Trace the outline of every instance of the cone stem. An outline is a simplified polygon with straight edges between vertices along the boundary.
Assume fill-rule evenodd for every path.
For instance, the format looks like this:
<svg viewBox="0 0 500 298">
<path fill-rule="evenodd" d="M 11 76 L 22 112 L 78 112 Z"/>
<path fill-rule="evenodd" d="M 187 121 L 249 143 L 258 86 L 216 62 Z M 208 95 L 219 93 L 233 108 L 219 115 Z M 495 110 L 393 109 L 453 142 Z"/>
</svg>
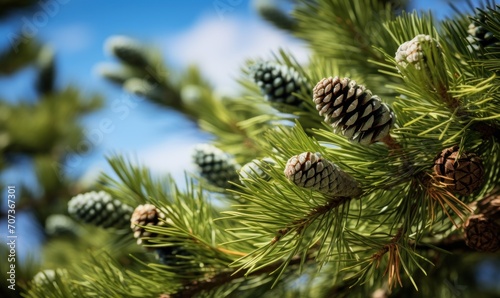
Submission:
<svg viewBox="0 0 500 298">
<path fill-rule="evenodd" d="M 386 134 L 388 135 L 381 139 L 381 142 L 385 143 L 389 148 L 389 149 L 394 150 L 401 150 L 402 148 L 402 146 L 395 140 L 394 140 L 390 134 Z"/>
</svg>

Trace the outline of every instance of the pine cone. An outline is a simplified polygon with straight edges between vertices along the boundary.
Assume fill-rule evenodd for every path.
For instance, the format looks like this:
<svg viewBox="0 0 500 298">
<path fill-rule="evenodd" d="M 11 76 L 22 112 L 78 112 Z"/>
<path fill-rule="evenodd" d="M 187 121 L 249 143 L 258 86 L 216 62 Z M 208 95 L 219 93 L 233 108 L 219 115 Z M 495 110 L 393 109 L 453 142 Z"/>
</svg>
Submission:
<svg viewBox="0 0 500 298">
<path fill-rule="evenodd" d="M 475 153 L 463 153 L 459 156 L 459 146 L 453 146 L 442 151 L 434 160 L 434 175 L 437 181 L 441 182 L 447 185 L 447 189 L 453 193 L 463 195 L 468 195 L 478 189 L 482 183 L 484 175 L 484 170 L 481 159 Z"/>
<path fill-rule="evenodd" d="M 133 209 L 129 206 L 117 200 L 113 200 L 111 196 L 103 191 L 98 192 L 92 191 L 84 194 L 80 194 L 72 198 L 68 203 L 68 212 L 73 218 L 86 223 L 105 228 L 123 228 L 127 226 L 131 216 Z"/>
<path fill-rule="evenodd" d="M 292 93 L 300 93 L 302 87 L 308 88 L 308 85 L 305 79 L 295 70 L 285 65 L 281 65 L 271 62 L 259 62 L 252 66 L 250 70 L 254 82 L 259 86 L 267 101 L 274 103 L 281 103 L 299 107 L 303 101 Z"/>
<path fill-rule="evenodd" d="M 146 50 L 143 46 L 133 39 L 125 36 L 113 36 L 108 38 L 105 44 L 105 48 L 113 55 L 119 59 L 123 62 L 131 66 L 139 68 L 143 68 L 148 67 L 149 63 Z"/>
<path fill-rule="evenodd" d="M 324 121 L 330 124 L 336 131 L 340 130 L 341 133 L 352 141 L 358 142 L 365 145 L 378 141 L 387 136 L 394 122 L 394 114 L 387 105 L 383 104 L 378 96 L 374 95 L 362 85 L 358 85 L 355 81 L 348 78 L 328 77 L 330 78 L 324 78 L 313 88 L 313 99 L 320 116 L 324 116 Z"/>
<path fill-rule="evenodd" d="M 59 214 L 53 214 L 48 216 L 45 222 L 45 231 L 48 235 L 56 237 L 65 236 L 73 237 L 77 237 L 80 233 L 79 227 L 74 220 L 69 217 L 65 215 Z"/>
<path fill-rule="evenodd" d="M 466 38 L 471 44 L 473 49 L 476 50 L 490 46 L 498 44 L 499 40 L 493 35 L 493 33 L 485 29 L 482 25 L 486 20 L 485 14 L 481 11 L 473 20 L 469 26 L 467 31 L 470 35 Z"/>
<path fill-rule="evenodd" d="M 304 152 L 299 155 L 291 157 L 287 162 L 284 173 L 288 180 L 301 187 L 310 188 L 318 191 L 326 195 L 337 197 L 355 197 L 361 194 L 361 189 L 358 184 L 354 179 L 331 162 L 322 158 L 318 153 Z"/>
<path fill-rule="evenodd" d="M 487 252 L 494 252 L 500 249 L 500 226 L 495 223 L 491 220 L 487 218 L 482 215 L 473 215 L 464 223 L 465 240 L 467 245 L 472 248 L 478 251 Z"/>
<path fill-rule="evenodd" d="M 397 64 L 404 69 L 410 64 L 414 66 L 418 70 L 427 68 L 427 58 L 424 51 L 424 47 L 427 46 L 430 48 L 434 46 L 440 54 L 441 49 L 439 43 L 429 35 L 420 34 L 411 40 L 401 44 L 396 53 L 395 59 Z"/>
<path fill-rule="evenodd" d="M 260 15 L 263 19 L 269 22 L 278 28 L 285 30 L 293 31 L 297 25 L 296 21 L 286 12 L 281 9 L 279 5 L 279 1 L 267 0 L 254 0 L 253 3 L 255 9 Z"/>
<path fill-rule="evenodd" d="M 238 171 L 240 167 L 234 159 L 233 157 L 212 145 L 208 144 L 200 144 L 195 147 L 193 156 L 194 162 L 199 168 L 200 175 L 216 186 L 223 188 L 230 188 L 231 184 L 227 181 L 238 181 Z"/>
<path fill-rule="evenodd" d="M 265 158 L 261 160 L 255 159 L 249 162 L 242 167 L 239 173 L 241 183 L 244 184 L 246 179 L 257 178 L 257 177 L 266 181 L 268 181 L 272 178 L 268 174 L 263 171 L 262 168 L 268 167 L 276 163 L 270 158 Z"/>
<path fill-rule="evenodd" d="M 137 206 L 132 215 L 130 219 L 130 226 L 139 245 L 144 244 L 149 244 L 147 240 L 151 238 L 157 237 L 158 235 L 145 230 L 143 226 L 160 226 L 164 225 L 165 215 L 157 208 L 151 204 L 146 204 Z"/>
<path fill-rule="evenodd" d="M 476 212 L 492 220 L 497 224 L 500 225 L 500 188 L 496 188 L 490 193 L 486 196 L 477 202 L 476 207 Z"/>
</svg>

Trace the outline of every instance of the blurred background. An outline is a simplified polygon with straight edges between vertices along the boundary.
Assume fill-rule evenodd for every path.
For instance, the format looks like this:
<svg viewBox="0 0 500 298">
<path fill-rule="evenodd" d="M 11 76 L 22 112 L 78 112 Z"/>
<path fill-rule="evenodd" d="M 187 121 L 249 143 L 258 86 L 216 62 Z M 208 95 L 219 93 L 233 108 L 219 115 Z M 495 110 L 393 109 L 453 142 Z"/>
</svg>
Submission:
<svg viewBox="0 0 500 298">
<path fill-rule="evenodd" d="M 114 153 L 123 153 L 135 157 L 155 172 L 169 172 L 177 179 L 183 179 L 183 172 L 191 167 L 191 149 L 195 144 L 209 140 L 210 136 L 199 131 L 195 123 L 176 111 L 156 104 L 124 91 L 121 86 L 103 78 L 102 73 L 118 60 L 109 53 L 110 36 L 127 36 L 156 49 L 167 66 L 169 75 L 181 74 L 191 65 L 196 65 L 203 78 L 213 87 L 214 92 L 226 95 L 237 94 L 240 87 L 237 82 L 246 59 L 268 57 L 281 48 L 288 50 L 301 62 L 307 62 L 308 49 L 302 42 L 262 19 L 255 8 L 256 1 L 228 0 L 147 1 L 140 4 L 136 1 L 30 0 L 0 0 L 0 148 L 2 155 L 0 162 L 2 193 L 2 216 L 6 209 L 6 185 L 16 185 L 18 198 L 16 217 L 20 260 L 40 257 L 40 247 L 47 236 L 43 226 L 49 214 L 37 207 L 55 203 L 55 198 L 70 197 L 81 191 L 90 188 L 101 171 L 110 172 L 105 157 Z M 409 1 L 408 9 L 431 9 L 439 19 L 452 13 L 450 6 L 444 1 Z M 3 243 L 7 234 L 6 225 L 2 224 L 0 232 Z M 282 1 L 283 10 L 287 10 L 290 2 Z"/>
</svg>

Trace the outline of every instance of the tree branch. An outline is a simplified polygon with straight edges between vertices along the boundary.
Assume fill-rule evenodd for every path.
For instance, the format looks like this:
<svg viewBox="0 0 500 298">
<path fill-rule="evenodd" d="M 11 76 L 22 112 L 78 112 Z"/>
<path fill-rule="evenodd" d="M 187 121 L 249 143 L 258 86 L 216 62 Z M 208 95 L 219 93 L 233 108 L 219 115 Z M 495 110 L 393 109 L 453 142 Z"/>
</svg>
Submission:
<svg viewBox="0 0 500 298">
<path fill-rule="evenodd" d="M 162 294 L 162 298 L 190 298 L 203 291 L 209 291 L 235 280 L 240 278 L 247 277 L 258 276 L 263 274 L 270 273 L 278 269 L 282 264 L 282 262 L 277 262 L 253 271 L 247 275 L 246 272 L 242 271 L 241 270 L 235 273 L 232 271 L 227 271 L 219 273 L 205 280 L 201 281 L 194 281 L 187 284 L 178 292 L 174 294 Z M 299 265 L 302 261 L 301 256 L 295 256 L 289 263 L 289 265 Z M 311 261 L 315 258 L 311 255 L 307 259 L 307 261 Z"/>
<path fill-rule="evenodd" d="M 333 209 L 338 207 L 343 204 L 347 202 L 352 198 L 348 197 L 336 197 L 331 199 L 324 205 L 313 208 L 305 217 L 298 220 L 293 221 L 293 222 L 283 229 L 278 230 L 277 234 L 271 241 L 271 245 L 277 242 L 291 231 L 294 229 L 299 233 L 317 217 L 326 213 Z"/>
<path fill-rule="evenodd" d="M 192 297 L 202 291 L 207 291 L 211 290 L 237 279 L 249 276 L 256 276 L 272 272 L 278 269 L 282 266 L 283 262 L 277 262 L 257 270 L 253 271 L 247 275 L 244 271 L 238 271 L 235 273 L 232 271 L 227 271 L 219 273 L 210 278 L 202 281 L 194 281 L 184 286 L 184 288 L 175 294 L 169 295 L 165 294 L 161 297 L 168 298 L 177 298 Z M 278 242 L 283 237 L 293 230 L 297 231 L 299 233 L 318 216 L 324 214 L 337 207 L 347 202 L 352 198 L 348 197 L 336 197 L 331 199 L 324 205 L 313 208 L 305 217 L 294 221 L 285 228 L 278 231 L 278 235 L 271 240 L 271 244 Z M 299 265 L 302 261 L 300 256 L 295 256 L 288 263 L 288 265 Z M 315 259 L 311 251 L 306 261 L 311 261 Z"/>
</svg>

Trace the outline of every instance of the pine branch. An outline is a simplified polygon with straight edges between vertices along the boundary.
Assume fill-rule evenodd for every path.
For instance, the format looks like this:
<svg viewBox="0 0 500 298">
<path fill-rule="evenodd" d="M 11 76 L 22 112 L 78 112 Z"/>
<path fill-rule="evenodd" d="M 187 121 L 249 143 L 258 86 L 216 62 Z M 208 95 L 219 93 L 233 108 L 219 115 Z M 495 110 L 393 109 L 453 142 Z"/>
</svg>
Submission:
<svg viewBox="0 0 500 298">
<path fill-rule="evenodd" d="M 292 231 L 294 231 L 298 234 L 301 234 L 302 231 L 313 222 L 322 215 L 328 213 L 333 209 L 338 207 L 346 203 L 352 199 L 349 197 L 337 197 L 331 199 L 324 205 L 316 207 L 304 217 L 295 221 L 284 228 L 277 231 L 277 235 L 271 240 L 270 245 L 272 245 L 279 241 L 281 238 L 287 235 Z"/>
<path fill-rule="evenodd" d="M 191 298 L 202 292 L 208 292 L 220 286 L 224 285 L 241 278 L 248 278 L 272 273 L 282 267 L 283 263 L 274 263 L 248 273 L 242 271 L 232 272 L 234 271 L 226 272 L 222 272 L 208 279 L 201 281 L 194 281 L 185 285 L 180 291 L 174 294 L 164 294 L 164 297 L 175 298 Z M 288 263 L 289 266 L 299 265 L 304 263 L 304 259 L 300 256 L 295 256 Z M 311 253 L 305 262 L 314 262 L 314 257 Z"/>
</svg>

